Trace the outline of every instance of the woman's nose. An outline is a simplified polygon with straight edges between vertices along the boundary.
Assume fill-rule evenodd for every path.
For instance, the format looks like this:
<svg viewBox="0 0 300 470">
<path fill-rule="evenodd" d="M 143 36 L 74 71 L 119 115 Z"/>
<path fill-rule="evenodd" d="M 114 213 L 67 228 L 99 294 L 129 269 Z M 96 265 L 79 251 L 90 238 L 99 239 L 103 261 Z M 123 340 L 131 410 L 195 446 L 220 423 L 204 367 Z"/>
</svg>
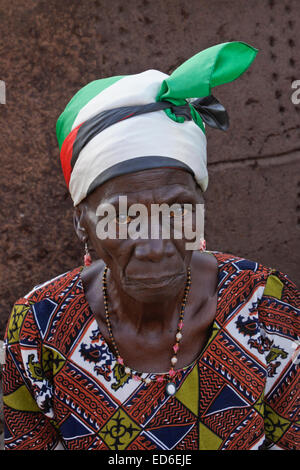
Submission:
<svg viewBox="0 0 300 470">
<path fill-rule="evenodd" d="M 140 261 L 144 261 L 148 260 L 154 262 L 158 262 L 162 260 L 165 256 L 168 257 L 172 256 L 175 252 L 173 245 L 170 240 L 166 239 L 158 238 L 160 239 L 155 239 L 141 240 L 136 244 L 135 251 L 136 258 L 140 260 Z"/>
</svg>

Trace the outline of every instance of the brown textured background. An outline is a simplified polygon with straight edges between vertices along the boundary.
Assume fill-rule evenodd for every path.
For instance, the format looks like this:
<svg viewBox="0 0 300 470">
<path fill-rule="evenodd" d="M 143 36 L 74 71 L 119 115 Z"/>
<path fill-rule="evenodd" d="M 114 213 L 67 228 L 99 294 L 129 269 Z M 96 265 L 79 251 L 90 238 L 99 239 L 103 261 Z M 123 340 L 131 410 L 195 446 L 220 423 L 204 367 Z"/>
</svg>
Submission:
<svg viewBox="0 0 300 470">
<path fill-rule="evenodd" d="M 292 81 L 300 78 L 300 0 L 254 0 L 250 2 L 238 0 L 153 0 L 94 0 L 71 1 L 51 0 L 0 0 L 0 79 L 6 82 L 6 105 L 0 104 L 1 192 L 0 221 L 1 244 L 0 249 L 0 338 L 14 301 L 36 285 L 81 264 L 83 250 L 73 231 L 72 206 L 61 172 L 55 133 L 56 120 L 73 94 L 89 81 L 106 76 L 137 73 L 152 67 L 168 73 L 198 51 L 220 42 L 241 40 L 249 43 L 261 50 L 250 70 L 236 82 L 215 89 L 214 94 L 227 107 L 231 120 L 231 127 L 227 133 L 208 129 L 208 153 L 210 185 L 206 195 L 207 207 L 206 235 L 208 248 L 237 254 L 280 269 L 299 282 L 300 160 L 300 105 L 296 106 L 291 102 Z"/>
</svg>

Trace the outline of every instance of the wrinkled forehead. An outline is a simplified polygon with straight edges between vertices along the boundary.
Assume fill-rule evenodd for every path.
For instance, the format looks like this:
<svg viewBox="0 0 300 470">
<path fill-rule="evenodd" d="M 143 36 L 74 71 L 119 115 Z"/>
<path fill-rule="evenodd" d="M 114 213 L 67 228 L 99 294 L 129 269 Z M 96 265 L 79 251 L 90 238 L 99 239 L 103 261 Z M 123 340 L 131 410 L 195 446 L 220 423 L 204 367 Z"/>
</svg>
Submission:
<svg viewBox="0 0 300 470">
<path fill-rule="evenodd" d="M 147 202 L 152 199 L 156 202 L 170 202 L 174 199 L 200 197 L 202 193 L 193 176 L 190 172 L 177 168 L 159 168 L 135 172 L 113 178 L 98 187 L 85 199 L 85 203 L 94 207 L 102 202 L 117 203 L 120 196 L 126 196 L 129 203 L 140 202 Z"/>
</svg>

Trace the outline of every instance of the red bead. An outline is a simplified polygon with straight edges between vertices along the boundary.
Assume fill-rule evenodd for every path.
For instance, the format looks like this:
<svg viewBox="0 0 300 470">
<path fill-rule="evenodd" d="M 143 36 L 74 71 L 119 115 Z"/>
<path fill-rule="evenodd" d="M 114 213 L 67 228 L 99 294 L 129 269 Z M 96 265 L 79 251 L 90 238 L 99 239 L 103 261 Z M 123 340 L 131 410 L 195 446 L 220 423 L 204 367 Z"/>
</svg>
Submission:
<svg viewBox="0 0 300 470">
<path fill-rule="evenodd" d="M 84 257 L 84 265 L 87 266 L 91 265 L 92 264 L 92 260 L 90 254 L 85 254 Z"/>
</svg>

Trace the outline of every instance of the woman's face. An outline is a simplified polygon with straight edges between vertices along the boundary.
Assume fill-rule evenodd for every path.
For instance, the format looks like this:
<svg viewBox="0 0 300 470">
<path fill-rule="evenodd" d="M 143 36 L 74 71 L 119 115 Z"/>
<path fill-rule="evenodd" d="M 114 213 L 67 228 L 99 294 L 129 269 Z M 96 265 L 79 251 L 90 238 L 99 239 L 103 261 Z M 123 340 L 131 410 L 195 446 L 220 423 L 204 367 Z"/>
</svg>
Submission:
<svg viewBox="0 0 300 470">
<path fill-rule="evenodd" d="M 87 237 L 99 257 L 107 264 L 116 283 L 129 295 L 139 301 L 146 302 L 154 302 L 159 301 L 163 289 L 164 298 L 173 298 L 182 288 L 186 279 L 186 271 L 191 261 L 192 251 L 186 249 L 186 242 L 191 241 L 184 238 L 175 239 L 171 229 L 169 238 L 163 238 L 161 231 L 161 217 L 159 221 L 159 235 L 157 239 L 150 238 L 151 216 L 151 204 L 190 204 L 195 205 L 204 203 L 201 190 L 196 184 L 192 175 L 186 171 L 172 168 L 159 168 L 141 171 L 120 176 L 110 180 L 94 190 L 75 210 L 75 224 L 77 233 L 80 239 L 84 241 L 83 234 Z M 142 238 L 133 239 L 129 237 L 122 239 L 118 238 L 118 230 L 121 224 L 129 224 L 132 218 L 119 214 L 119 196 L 126 196 L 128 208 L 132 204 L 141 203 L 147 208 L 149 216 L 148 220 L 149 236 Z M 97 209 L 103 203 L 108 203 L 113 205 L 116 211 L 116 223 L 117 237 L 113 239 L 99 239 L 97 235 L 97 223 L 101 220 L 101 216 L 96 215 Z M 171 226 L 175 219 L 183 221 L 183 210 L 171 213 Z"/>
</svg>

